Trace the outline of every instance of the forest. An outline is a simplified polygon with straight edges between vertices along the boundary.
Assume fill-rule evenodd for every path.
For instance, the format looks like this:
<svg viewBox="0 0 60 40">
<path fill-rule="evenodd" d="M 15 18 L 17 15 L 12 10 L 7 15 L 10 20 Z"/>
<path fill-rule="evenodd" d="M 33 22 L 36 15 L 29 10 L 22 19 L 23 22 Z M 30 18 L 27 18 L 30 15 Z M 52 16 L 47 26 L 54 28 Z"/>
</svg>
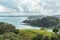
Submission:
<svg viewBox="0 0 60 40">
<path fill-rule="evenodd" d="M 41 27 L 48 28 L 52 28 L 56 27 L 60 28 L 60 18 L 55 17 L 51 16 L 48 16 L 43 18 L 39 19 L 41 18 L 34 20 L 29 19 L 31 20 L 27 20 L 23 21 L 23 23 L 27 23 L 28 25 Z"/>
</svg>

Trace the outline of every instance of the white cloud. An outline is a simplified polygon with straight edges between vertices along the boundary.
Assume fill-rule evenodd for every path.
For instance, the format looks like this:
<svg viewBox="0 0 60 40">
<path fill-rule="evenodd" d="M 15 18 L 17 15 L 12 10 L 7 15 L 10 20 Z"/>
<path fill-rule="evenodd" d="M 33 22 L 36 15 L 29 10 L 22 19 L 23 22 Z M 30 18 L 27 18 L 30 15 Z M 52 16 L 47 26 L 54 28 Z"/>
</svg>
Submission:
<svg viewBox="0 0 60 40">
<path fill-rule="evenodd" d="M 4 7 L 0 5 L 0 12 L 4 10 Z"/>
<path fill-rule="evenodd" d="M 0 13 L 3 12 L 16 12 L 18 10 L 14 9 L 5 7 L 2 5 L 0 5 Z"/>
<path fill-rule="evenodd" d="M 28 12 L 30 13 L 30 12 L 34 14 L 34 13 L 38 14 L 36 13 L 47 15 L 60 14 L 60 13 L 56 12 L 59 10 L 60 10 L 60 0 L 5 0 L 7 1 L 3 0 L 4 1 L 1 0 L 0 3 L 0 5 L 4 5 L 2 6 L 0 6 L 1 10 L 0 8 L 0 12 L 4 10 L 5 12 L 9 11 L 7 12 L 20 12 L 18 13 L 23 12 L 25 13 Z M 7 3 L 8 1 L 8 5 Z"/>
</svg>

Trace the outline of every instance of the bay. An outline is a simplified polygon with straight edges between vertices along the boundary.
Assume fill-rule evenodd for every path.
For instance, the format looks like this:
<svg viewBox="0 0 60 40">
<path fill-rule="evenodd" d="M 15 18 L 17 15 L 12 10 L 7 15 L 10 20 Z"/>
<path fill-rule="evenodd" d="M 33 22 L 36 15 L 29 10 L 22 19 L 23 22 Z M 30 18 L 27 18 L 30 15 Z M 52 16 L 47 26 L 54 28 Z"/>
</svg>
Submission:
<svg viewBox="0 0 60 40">
<path fill-rule="evenodd" d="M 36 27 L 28 25 L 23 24 L 22 22 L 28 18 L 29 17 L 0 17 L 0 22 L 10 23 L 11 24 L 16 25 L 14 26 L 18 29 L 40 29 L 40 27 Z M 46 29 L 51 32 L 52 32 L 52 29 Z"/>
</svg>

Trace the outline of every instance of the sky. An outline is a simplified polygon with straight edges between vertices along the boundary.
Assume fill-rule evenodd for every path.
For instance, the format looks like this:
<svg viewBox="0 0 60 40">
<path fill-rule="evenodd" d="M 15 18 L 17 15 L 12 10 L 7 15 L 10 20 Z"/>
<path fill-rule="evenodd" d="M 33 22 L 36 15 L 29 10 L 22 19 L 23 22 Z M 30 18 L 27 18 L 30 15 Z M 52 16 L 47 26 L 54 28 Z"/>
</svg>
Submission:
<svg viewBox="0 0 60 40">
<path fill-rule="evenodd" d="M 29 14 L 35 15 L 33 14 L 40 15 L 53 15 L 60 14 L 60 0 L 0 0 L 0 14 L 2 14 L 2 15 L 7 13 L 7 15 L 10 14 L 15 14 L 13 15 L 19 14 L 24 15 L 22 14 L 27 14 L 31 15 Z"/>
</svg>

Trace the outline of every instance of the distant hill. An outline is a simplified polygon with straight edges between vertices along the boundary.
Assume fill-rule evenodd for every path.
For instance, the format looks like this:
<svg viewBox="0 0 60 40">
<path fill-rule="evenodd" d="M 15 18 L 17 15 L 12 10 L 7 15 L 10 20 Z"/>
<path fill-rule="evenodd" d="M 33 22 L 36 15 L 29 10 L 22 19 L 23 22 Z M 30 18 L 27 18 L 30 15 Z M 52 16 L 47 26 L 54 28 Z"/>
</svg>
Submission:
<svg viewBox="0 0 60 40">
<path fill-rule="evenodd" d="M 54 15 L 54 17 L 60 18 L 60 15 Z"/>
<path fill-rule="evenodd" d="M 37 16 L 31 16 L 27 18 L 30 20 L 32 20 L 41 19 L 47 16 L 41 15 Z"/>
<path fill-rule="evenodd" d="M 60 28 L 60 22 L 59 18 L 54 17 L 50 16 L 48 16 L 41 19 L 36 19 L 35 21 L 33 17 L 33 20 L 26 20 L 22 22 L 25 23 L 26 23 L 32 26 L 36 26 L 40 27 L 51 28 L 57 27 Z"/>
</svg>

